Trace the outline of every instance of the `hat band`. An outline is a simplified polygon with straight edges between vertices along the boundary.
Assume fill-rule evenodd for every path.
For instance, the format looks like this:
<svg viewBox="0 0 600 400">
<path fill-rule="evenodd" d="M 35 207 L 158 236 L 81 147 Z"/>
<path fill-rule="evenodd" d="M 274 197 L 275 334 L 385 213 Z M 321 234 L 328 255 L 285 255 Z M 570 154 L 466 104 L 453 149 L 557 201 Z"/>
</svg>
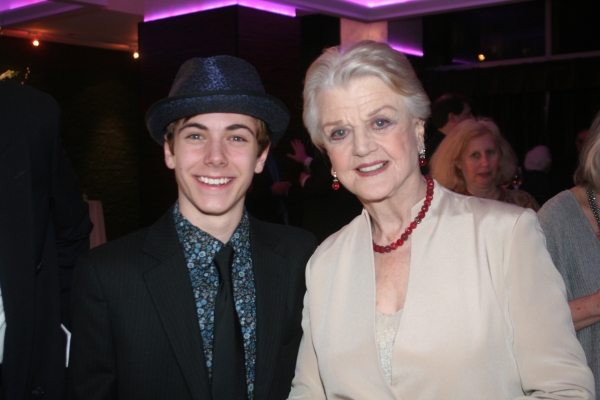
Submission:
<svg viewBox="0 0 600 400">
<path fill-rule="evenodd" d="M 160 100 L 153 104 L 146 114 L 150 114 L 152 110 L 163 105 L 173 101 L 191 98 L 208 97 L 218 95 L 227 95 L 231 96 L 238 95 L 242 95 L 265 98 L 278 104 L 289 114 L 289 112 L 281 100 L 275 97 L 265 93 L 247 90 L 216 90 L 210 91 L 195 92 L 172 96 Z"/>
</svg>

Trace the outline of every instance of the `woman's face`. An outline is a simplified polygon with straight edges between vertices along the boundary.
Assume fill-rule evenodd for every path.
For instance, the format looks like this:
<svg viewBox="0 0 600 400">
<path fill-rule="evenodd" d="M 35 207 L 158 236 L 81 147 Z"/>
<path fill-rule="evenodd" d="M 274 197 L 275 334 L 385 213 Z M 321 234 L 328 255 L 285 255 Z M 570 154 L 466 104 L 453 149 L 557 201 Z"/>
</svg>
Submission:
<svg viewBox="0 0 600 400">
<path fill-rule="evenodd" d="M 462 171 L 467 189 L 470 193 L 483 190 L 488 190 L 497 184 L 497 177 L 499 169 L 499 152 L 491 134 L 488 133 L 483 135 L 472 138 L 458 160 L 457 165 Z"/>
<path fill-rule="evenodd" d="M 414 193 L 422 178 L 418 165 L 418 154 L 423 145 L 424 126 L 422 120 L 411 116 L 401 96 L 394 92 L 378 78 L 370 76 L 352 79 L 347 85 L 326 90 L 316 98 L 320 110 L 319 125 L 320 132 L 324 135 L 324 145 L 340 183 L 357 196 L 363 203 L 378 202 L 399 194 Z"/>
</svg>

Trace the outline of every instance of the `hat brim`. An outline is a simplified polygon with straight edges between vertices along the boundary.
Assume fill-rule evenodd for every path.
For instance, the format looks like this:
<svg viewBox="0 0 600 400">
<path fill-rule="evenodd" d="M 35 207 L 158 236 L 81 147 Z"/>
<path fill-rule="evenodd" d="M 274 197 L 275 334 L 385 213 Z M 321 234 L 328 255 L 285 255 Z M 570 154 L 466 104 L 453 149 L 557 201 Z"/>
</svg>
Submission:
<svg viewBox="0 0 600 400">
<path fill-rule="evenodd" d="M 271 134 L 270 139 L 274 145 L 283 136 L 289 123 L 290 115 L 286 106 L 278 99 L 267 94 L 247 91 L 215 91 L 168 97 L 157 102 L 150 107 L 146 115 L 146 123 L 151 135 L 155 141 L 162 145 L 168 124 L 179 119 L 193 116 L 198 114 L 215 113 L 233 113 L 249 115 L 265 122 Z"/>
</svg>

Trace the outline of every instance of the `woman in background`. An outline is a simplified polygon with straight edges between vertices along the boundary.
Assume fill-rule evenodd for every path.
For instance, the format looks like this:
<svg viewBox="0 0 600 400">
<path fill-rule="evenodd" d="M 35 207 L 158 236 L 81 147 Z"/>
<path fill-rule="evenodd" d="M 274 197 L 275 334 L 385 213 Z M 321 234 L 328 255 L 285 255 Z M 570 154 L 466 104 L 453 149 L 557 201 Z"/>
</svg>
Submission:
<svg viewBox="0 0 600 400">
<path fill-rule="evenodd" d="M 495 123 L 488 119 L 479 120 L 466 120 L 460 123 L 447 135 L 438 148 L 431 160 L 431 175 L 443 186 L 457 193 L 506 202 L 537 211 L 539 206 L 535 199 L 527 192 L 520 190 L 508 190 L 501 184 L 512 181 L 517 165 L 516 157 L 509 143 L 504 139 Z"/>
<path fill-rule="evenodd" d="M 580 165 L 575 174 L 575 187 L 560 193 L 545 203 L 538 213 L 541 225 L 546 236 L 547 247 L 557 268 L 565 281 L 572 317 L 578 337 L 586 354 L 587 361 L 594 374 L 596 387 L 600 388 L 600 262 L 600 210 L 598 204 L 600 197 L 600 113 L 598 113 L 591 127 L 580 156 Z"/>
<path fill-rule="evenodd" d="M 474 399 L 512 400 L 528 396 L 546 399 L 593 399 L 593 379 L 573 329 L 563 283 L 550 258 L 534 212 L 500 202 L 455 194 L 419 172 L 424 155 L 424 122 L 429 114 L 429 101 L 407 58 L 386 44 L 366 41 L 355 44 L 343 52 L 336 48 L 330 49 L 314 62 L 307 73 L 304 92 L 304 121 L 315 145 L 325 150 L 332 163 L 333 190 L 341 184 L 361 200 L 363 213 L 320 245 L 307 265 L 303 320 L 303 336 L 289 399 L 408 399 L 413 400 Z"/>
</svg>

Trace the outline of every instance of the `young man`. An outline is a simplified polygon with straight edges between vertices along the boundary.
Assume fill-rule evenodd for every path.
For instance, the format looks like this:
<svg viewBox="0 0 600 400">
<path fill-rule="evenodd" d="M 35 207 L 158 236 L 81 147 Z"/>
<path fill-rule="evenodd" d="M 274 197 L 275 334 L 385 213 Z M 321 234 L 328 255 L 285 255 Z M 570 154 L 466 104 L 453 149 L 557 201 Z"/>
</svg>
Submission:
<svg viewBox="0 0 600 400">
<path fill-rule="evenodd" d="M 301 313 L 304 290 L 304 268 L 316 245 L 314 236 L 299 229 L 254 220 L 244 209 L 244 197 L 254 175 L 263 169 L 270 143 L 281 137 L 289 120 L 288 111 L 279 100 L 265 93 L 256 70 L 243 60 L 228 56 L 197 58 L 183 63 L 168 97 L 154 104 L 147 113 L 147 125 L 154 139 L 164 147 L 166 165 L 174 171 L 178 186 L 178 202 L 152 226 L 94 250 L 76 266 L 73 294 L 73 333 L 69 377 L 70 397 L 76 399 L 286 399 L 289 392 L 301 335 Z"/>
</svg>

